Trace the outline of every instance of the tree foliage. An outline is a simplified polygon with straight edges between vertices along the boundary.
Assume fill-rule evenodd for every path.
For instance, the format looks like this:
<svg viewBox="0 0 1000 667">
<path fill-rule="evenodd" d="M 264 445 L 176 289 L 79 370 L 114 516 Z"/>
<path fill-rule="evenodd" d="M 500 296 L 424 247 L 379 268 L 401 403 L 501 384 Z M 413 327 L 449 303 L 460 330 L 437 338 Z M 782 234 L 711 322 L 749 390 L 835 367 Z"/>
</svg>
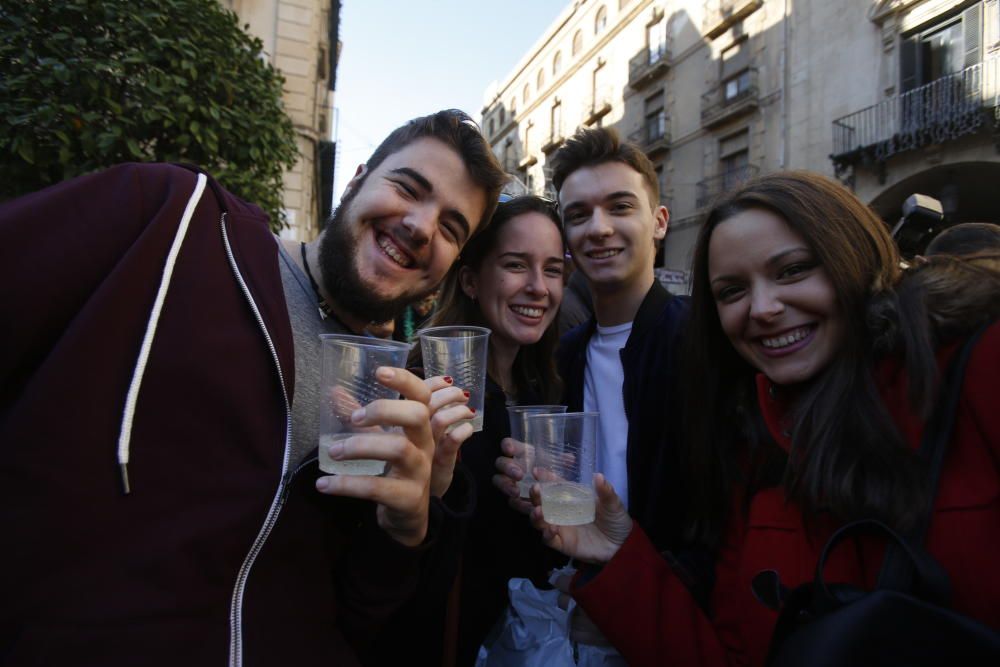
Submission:
<svg viewBox="0 0 1000 667">
<path fill-rule="evenodd" d="M 217 0 L 19 0 L 0 7 L 0 199 L 31 192 L 61 180 L 127 161 L 165 161 L 194 163 L 206 169 L 231 191 L 265 209 L 276 228 L 283 223 L 282 174 L 297 158 L 294 129 L 281 104 L 282 76 L 262 57 L 262 43 L 240 28 L 236 15 L 220 6 Z"/>
</svg>

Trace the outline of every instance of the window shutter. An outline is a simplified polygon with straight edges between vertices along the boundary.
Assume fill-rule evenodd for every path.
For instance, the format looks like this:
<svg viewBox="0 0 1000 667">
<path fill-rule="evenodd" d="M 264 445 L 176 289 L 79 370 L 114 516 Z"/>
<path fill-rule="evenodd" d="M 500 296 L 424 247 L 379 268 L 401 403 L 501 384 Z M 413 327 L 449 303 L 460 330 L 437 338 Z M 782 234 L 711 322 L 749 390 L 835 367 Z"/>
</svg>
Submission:
<svg viewBox="0 0 1000 667">
<path fill-rule="evenodd" d="M 983 39 L 985 46 L 990 47 L 996 44 L 1000 37 L 1000 17 L 998 17 L 998 7 L 997 0 L 987 0 L 984 4 L 983 17 Z"/>
<path fill-rule="evenodd" d="M 920 84 L 918 63 L 919 43 L 915 36 L 901 37 L 900 50 L 900 92 L 904 93 L 915 88 Z"/>
<path fill-rule="evenodd" d="M 981 62 L 982 22 L 982 3 L 977 3 L 963 11 L 962 18 L 963 39 L 965 48 L 964 61 L 964 67 L 969 67 Z"/>
</svg>

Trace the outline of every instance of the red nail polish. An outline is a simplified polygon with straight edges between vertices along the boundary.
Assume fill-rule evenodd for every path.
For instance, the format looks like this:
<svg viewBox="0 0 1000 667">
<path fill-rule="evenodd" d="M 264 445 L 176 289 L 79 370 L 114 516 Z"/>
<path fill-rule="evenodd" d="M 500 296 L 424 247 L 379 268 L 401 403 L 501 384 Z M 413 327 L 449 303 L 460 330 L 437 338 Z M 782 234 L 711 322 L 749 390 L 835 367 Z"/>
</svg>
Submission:
<svg viewBox="0 0 1000 667">
<path fill-rule="evenodd" d="M 470 406 L 470 411 L 474 414 L 476 413 L 476 409 L 471 407 Z"/>
<path fill-rule="evenodd" d="M 469 398 L 470 396 L 470 392 L 468 391 L 464 391 L 462 392 L 465 398 Z"/>
<path fill-rule="evenodd" d="M 444 376 L 443 378 L 446 383 L 451 384 L 453 383 L 453 380 L 451 376 Z"/>
</svg>

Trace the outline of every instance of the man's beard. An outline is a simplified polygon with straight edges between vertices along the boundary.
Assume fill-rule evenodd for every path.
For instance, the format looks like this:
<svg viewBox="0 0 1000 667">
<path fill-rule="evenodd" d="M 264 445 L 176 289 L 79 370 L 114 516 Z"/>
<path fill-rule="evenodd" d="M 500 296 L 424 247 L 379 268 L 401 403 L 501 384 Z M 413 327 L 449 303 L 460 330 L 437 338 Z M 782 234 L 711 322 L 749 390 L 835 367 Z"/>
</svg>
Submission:
<svg viewBox="0 0 1000 667">
<path fill-rule="evenodd" d="M 319 261 L 322 271 L 323 286 L 333 300 L 336 307 L 361 320 L 381 323 L 395 318 L 408 305 L 423 298 L 432 288 L 421 294 L 404 294 L 391 298 L 380 296 L 362 280 L 357 268 L 357 240 L 351 234 L 348 221 L 350 204 L 361 187 L 361 182 L 343 197 L 327 224 L 327 228 L 319 247 Z"/>
</svg>

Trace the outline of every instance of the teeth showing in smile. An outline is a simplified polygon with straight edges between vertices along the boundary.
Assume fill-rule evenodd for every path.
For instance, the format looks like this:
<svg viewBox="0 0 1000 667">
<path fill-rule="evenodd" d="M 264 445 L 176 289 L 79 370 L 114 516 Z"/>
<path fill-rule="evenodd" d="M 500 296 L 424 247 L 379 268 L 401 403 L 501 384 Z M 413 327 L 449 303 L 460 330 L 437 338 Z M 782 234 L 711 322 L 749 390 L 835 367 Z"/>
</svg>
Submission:
<svg viewBox="0 0 1000 667">
<path fill-rule="evenodd" d="M 516 313 L 529 317 L 541 317 L 544 311 L 540 308 L 517 306 L 513 305 L 509 307 Z"/>
<path fill-rule="evenodd" d="M 380 248 L 391 258 L 398 264 L 403 267 L 409 267 L 412 262 L 396 248 L 386 235 L 378 235 L 377 242 Z"/>
<path fill-rule="evenodd" d="M 602 259 L 611 257 L 617 255 L 622 251 L 619 249 L 608 249 L 606 250 L 600 250 L 588 252 L 587 256 L 594 259 Z"/>
<path fill-rule="evenodd" d="M 781 336 L 770 338 L 762 338 L 761 342 L 763 346 L 772 349 L 779 349 L 788 346 L 801 340 L 807 336 L 810 331 L 810 327 L 801 327 Z"/>
</svg>

